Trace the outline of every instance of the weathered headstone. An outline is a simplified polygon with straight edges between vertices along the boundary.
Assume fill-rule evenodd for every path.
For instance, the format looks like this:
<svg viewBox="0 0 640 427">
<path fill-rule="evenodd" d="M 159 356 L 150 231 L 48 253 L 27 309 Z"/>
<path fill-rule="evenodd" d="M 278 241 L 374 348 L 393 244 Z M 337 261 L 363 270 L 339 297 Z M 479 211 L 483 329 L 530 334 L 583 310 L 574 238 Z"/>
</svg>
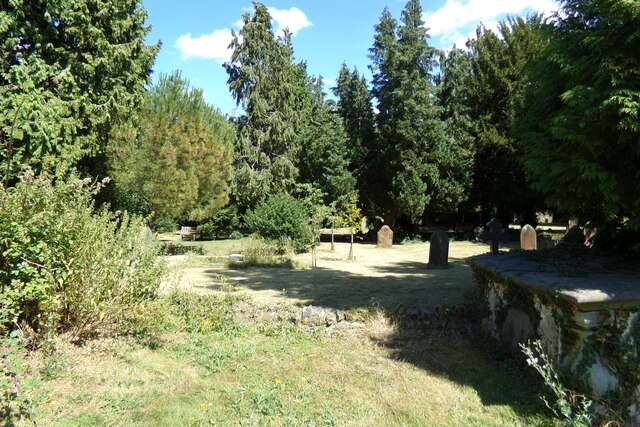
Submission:
<svg viewBox="0 0 640 427">
<path fill-rule="evenodd" d="M 449 239 L 445 231 L 436 231 L 431 237 L 430 241 L 429 256 L 428 268 L 448 268 Z"/>
<path fill-rule="evenodd" d="M 244 260 L 243 254 L 241 253 L 231 253 L 228 258 L 229 262 L 240 262 Z"/>
<path fill-rule="evenodd" d="M 509 240 L 508 230 L 504 229 L 501 222 L 497 219 L 493 217 L 486 225 L 488 229 L 483 230 L 477 237 L 484 242 L 490 241 L 491 249 L 491 253 L 499 253 L 499 242 L 505 242 Z"/>
<path fill-rule="evenodd" d="M 366 234 L 368 231 L 369 230 L 368 225 L 368 218 L 363 216 L 360 222 L 360 231 L 364 234 Z"/>
<path fill-rule="evenodd" d="M 535 230 L 531 225 L 527 224 L 522 229 L 520 235 L 520 242 L 522 250 L 537 250 L 537 234 Z"/>
<path fill-rule="evenodd" d="M 149 246 L 152 244 L 153 240 L 153 234 L 152 230 L 148 227 L 145 226 L 145 227 L 141 229 L 140 234 L 141 240 L 144 246 Z"/>
<path fill-rule="evenodd" d="M 385 225 L 377 232 L 377 247 L 387 248 L 392 247 L 393 241 L 393 232 L 389 226 Z"/>
<path fill-rule="evenodd" d="M 574 224 L 564 236 L 561 240 L 560 244 L 571 245 L 583 245 L 585 242 L 585 236 L 582 230 L 579 226 L 575 225 Z"/>
</svg>

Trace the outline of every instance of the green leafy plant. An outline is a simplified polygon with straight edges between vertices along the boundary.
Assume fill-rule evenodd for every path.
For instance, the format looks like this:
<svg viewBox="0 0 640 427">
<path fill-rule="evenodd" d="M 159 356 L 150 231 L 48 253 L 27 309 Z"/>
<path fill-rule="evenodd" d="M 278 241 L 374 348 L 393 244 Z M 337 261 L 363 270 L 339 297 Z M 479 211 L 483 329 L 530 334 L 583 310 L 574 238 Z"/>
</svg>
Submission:
<svg viewBox="0 0 640 427">
<path fill-rule="evenodd" d="M 235 230 L 231 232 L 229 236 L 229 239 L 236 240 L 242 239 L 243 237 L 242 233 L 236 230 Z"/>
<path fill-rule="evenodd" d="M 158 216 L 155 220 L 155 230 L 160 233 L 171 233 L 177 231 L 180 226 L 178 222 L 174 219 L 169 217 L 163 216 Z"/>
<path fill-rule="evenodd" d="M 592 401 L 585 396 L 577 394 L 565 388 L 560 381 L 557 371 L 549 357 L 543 352 L 542 346 L 540 341 L 536 340 L 528 346 L 520 344 L 522 351 L 527 358 L 527 364 L 535 369 L 542 377 L 545 384 L 549 389 L 553 397 L 553 401 L 549 402 L 545 396 L 540 397 L 545 404 L 557 417 L 562 419 L 570 425 L 577 426 L 591 426 L 593 419 L 590 410 L 592 406 Z"/>
<path fill-rule="evenodd" d="M 23 363 L 20 358 L 20 353 L 24 352 L 24 348 L 20 343 L 18 331 L 14 331 L 10 336 L 0 336 L 0 421 L 5 425 L 14 425 L 14 422 L 28 422 L 35 425 L 33 414 L 33 404 L 27 390 L 23 389 L 21 378 L 23 370 Z"/>
<path fill-rule="evenodd" d="M 0 333 L 8 331 L 15 323 L 24 322 L 37 332 L 68 330 L 78 335 L 92 331 L 113 321 L 117 313 L 131 305 L 155 296 L 165 268 L 157 257 L 160 245 L 145 232 L 145 222 L 143 218 L 110 212 L 105 208 L 94 210 L 93 197 L 106 182 L 91 185 L 91 179 L 54 180 L 46 177 L 36 177 L 28 171 L 13 188 L 0 188 L 0 259 Z"/>
<path fill-rule="evenodd" d="M 288 194 L 280 193 L 271 196 L 263 203 L 257 206 L 254 210 L 247 212 L 244 218 L 249 228 L 261 237 L 274 242 L 283 252 L 290 248 L 300 252 L 307 248 L 314 236 L 309 225 L 310 219 L 305 205 Z"/>
<path fill-rule="evenodd" d="M 213 238 L 218 239 L 224 236 L 229 236 L 239 223 L 239 215 L 236 206 L 229 206 L 217 212 L 211 220 L 199 225 L 198 228 L 204 235 L 213 237 Z"/>
</svg>

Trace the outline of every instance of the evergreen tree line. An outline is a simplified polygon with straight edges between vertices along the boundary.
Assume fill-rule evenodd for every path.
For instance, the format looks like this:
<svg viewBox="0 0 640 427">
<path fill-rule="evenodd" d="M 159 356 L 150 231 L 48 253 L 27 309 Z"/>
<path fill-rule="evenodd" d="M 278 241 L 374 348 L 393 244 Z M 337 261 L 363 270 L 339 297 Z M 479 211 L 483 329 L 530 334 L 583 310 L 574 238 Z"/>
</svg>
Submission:
<svg viewBox="0 0 640 427">
<path fill-rule="evenodd" d="M 231 42 L 232 58 L 225 66 L 230 91 L 243 113 L 229 119 L 205 102 L 201 91 L 193 88 L 178 72 L 161 78 L 158 84 L 145 91 L 158 46 L 145 46 L 145 12 L 137 0 L 99 1 L 66 0 L 52 3 L 0 0 L 0 54 L 0 159 L 3 184 L 11 187 L 24 170 L 78 170 L 96 177 L 109 174 L 115 179 L 107 198 L 114 207 L 181 221 L 199 222 L 250 214 L 276 194 L 301 201 L 310 216 L 329 216 L 356 200 L 366 215 L 406 228 L 418 223 L 482 224 L 494 215 L 507 222 L 535 222 L 535 211 L 544 209 L 624 230 L 629 236 L 640 229 L 640 5 L 622 0 L 564 0 L 556 17 L 510 18 L 493 31 L 481 25 L 465 47 L 442 52 L 430 45 L 419 0 L 409 0 L 398 20 L 385 8 L 377 25 L 369 53 L 372 82 L 344 63 L 333 91 L 336 101 L 327 98 L 322 78 L 308 75 L 305 61 L 296 61 L 290 32 L 277 36 L 266 6 L 256 2 Z"/>
</svg>

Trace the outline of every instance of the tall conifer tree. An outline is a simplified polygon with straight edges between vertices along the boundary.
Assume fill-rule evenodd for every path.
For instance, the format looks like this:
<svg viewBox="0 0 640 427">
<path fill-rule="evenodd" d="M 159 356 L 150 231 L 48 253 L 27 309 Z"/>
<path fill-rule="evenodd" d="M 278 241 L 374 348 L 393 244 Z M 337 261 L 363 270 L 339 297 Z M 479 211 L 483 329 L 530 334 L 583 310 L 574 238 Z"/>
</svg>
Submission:
<svg viewBox="0 0 640 427">
<path fill-rule="evenodd" d="M 234 50 L 230 61 L 224 64 L 228 74 L 229 88 L 238 105 L 242 107 L 245 114 L 239 119 L 236 143 L 235 197 L 244 207 L 252 207 L 272 193 L 291 190 L 295 185 L 298 171 L 295 165 L 295 158 L 299 150 L 299 132 L 304 128 L 310 108 L 309 94 L 305 86 L 307 77 L 305 64 L 294 64 L 290 32 L 285 31 L 283 37 L 276 37 L 273 31 L 271 15 L 263 4 L 254 1 L 253 16 L 246 12 L 242 19 L 242 29 L 234 35 L 230 46 Z"/>
<path fill-rule="evenodd" d="M 364 76 L 360 76 L 356 67 L 352 71 L 343 63 L 336 83 L 336 87 L 332 88 L 334 95 L 338 98 L 337 107 L 337 112 L 342 119 L 348 139 L 348 148 L 347 152 L 349 163 L 349 169 L 358 181 L 358 189 L 362 189 L 365 170 L 369 160 L 369 152 L 374 136 L 374 117 L 369 90 Z"/>
<path fill-rule="evenodd" d="M 384 211 L 386 223 L 393 226 L 398 215 L 403 214 L 412 217 L 420 217 L 429 203 L 455 202 L 453 195 L 463 193 L 463 186 L 449 170 L 456 165 L 456 155 L 450 144 L 436 99 L 434 68 L 437 64 L 437 51 L 428 44 L 428 35 L 422 19 L 422 9 L 419 0 L 410 0 L 403 10 L 399 26 L 388 10 L 384 10 L 379 23 L 375 28 L 374 44 L 370 51 L 370 57 L 372 61 L 373 83 L 372 93 L 378 102 L 377 131 L 372 171 L 368 179 L 369 188 L 374 200 Z"/>
<path fill-rule="evenodd" d="M 46 2 L 0 0 L 0 166 L 5 184 L 25 168 L 41 169 L 45 164 L 76 166 L 81 158 L 99 155 L 104 152 L 111 128 L 125 119 L 137 110 L 159 46 L 145 46 L 144 39 L 150 29 L 143 24 L 147 15 L 139 0 L 66 0 Z"/>
<path fill-rule="evenodd" d="M 330 205 L 335 202 L 342 204 L 347 203 L 355 188 L 355 179 L 348 169 L 349 161 L 347 146 L 347 136 L 344 129 L 342 120 L 332 103 L 325 101 L 324 96 L 322 79 L 318 78 L 313 81 L 310 88 L 313 102 L 310 119 L 302 133 L 299 160 L 300 180 L 305 183 L 310 183 L 324 194 L 324 205 Z"/>
</svg>

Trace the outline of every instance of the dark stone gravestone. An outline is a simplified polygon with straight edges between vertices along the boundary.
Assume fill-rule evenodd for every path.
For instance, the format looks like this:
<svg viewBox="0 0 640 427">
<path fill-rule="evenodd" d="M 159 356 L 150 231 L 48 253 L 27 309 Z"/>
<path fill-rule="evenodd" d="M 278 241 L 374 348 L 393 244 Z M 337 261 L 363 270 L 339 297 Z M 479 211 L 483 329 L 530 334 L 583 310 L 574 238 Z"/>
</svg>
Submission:
<svg viewBox="0 0 640 427">
<path fill-rule="evenodd" d="M 447 234 L 443 231 L 438 231 L 432 234 L 430 241 L 429 256 L 428 268 L 447 268 L 448 266 L 449 239 Z"/>
<path fill-rule="evenodd" d="M 521 250 L 537 250 L 537 235 L 535 229 L 531 225 L 527 224 L 522 229 L 520 235 Z"/>
<path fill-rule="evenodd" d="M 392 247 L 393 241 L 393 231 L 386 224 L 377 232 L 377 247 L 387 248 Z"/>
<path fill-rule="evenodd" d="M 575 225 L 574 224 L 564 236 L 561 240 L 560 244 L 569 245 L 584 245 L 585 241 L 585 236 L 582 230 L 579 226 Z"/>
<path fill-rule="evenodd" d="M 508 230 L 504 229 L 501 222 L 497 219 L 493 217 L 486 225 L 488 229 L 483 230 L 477 237 L 484 242 L 490 241 L 491 248 L 491 252 L 497 254 L 499 251 L 499 242 L 505 242 L 509 240 Z"/>
</svg>

